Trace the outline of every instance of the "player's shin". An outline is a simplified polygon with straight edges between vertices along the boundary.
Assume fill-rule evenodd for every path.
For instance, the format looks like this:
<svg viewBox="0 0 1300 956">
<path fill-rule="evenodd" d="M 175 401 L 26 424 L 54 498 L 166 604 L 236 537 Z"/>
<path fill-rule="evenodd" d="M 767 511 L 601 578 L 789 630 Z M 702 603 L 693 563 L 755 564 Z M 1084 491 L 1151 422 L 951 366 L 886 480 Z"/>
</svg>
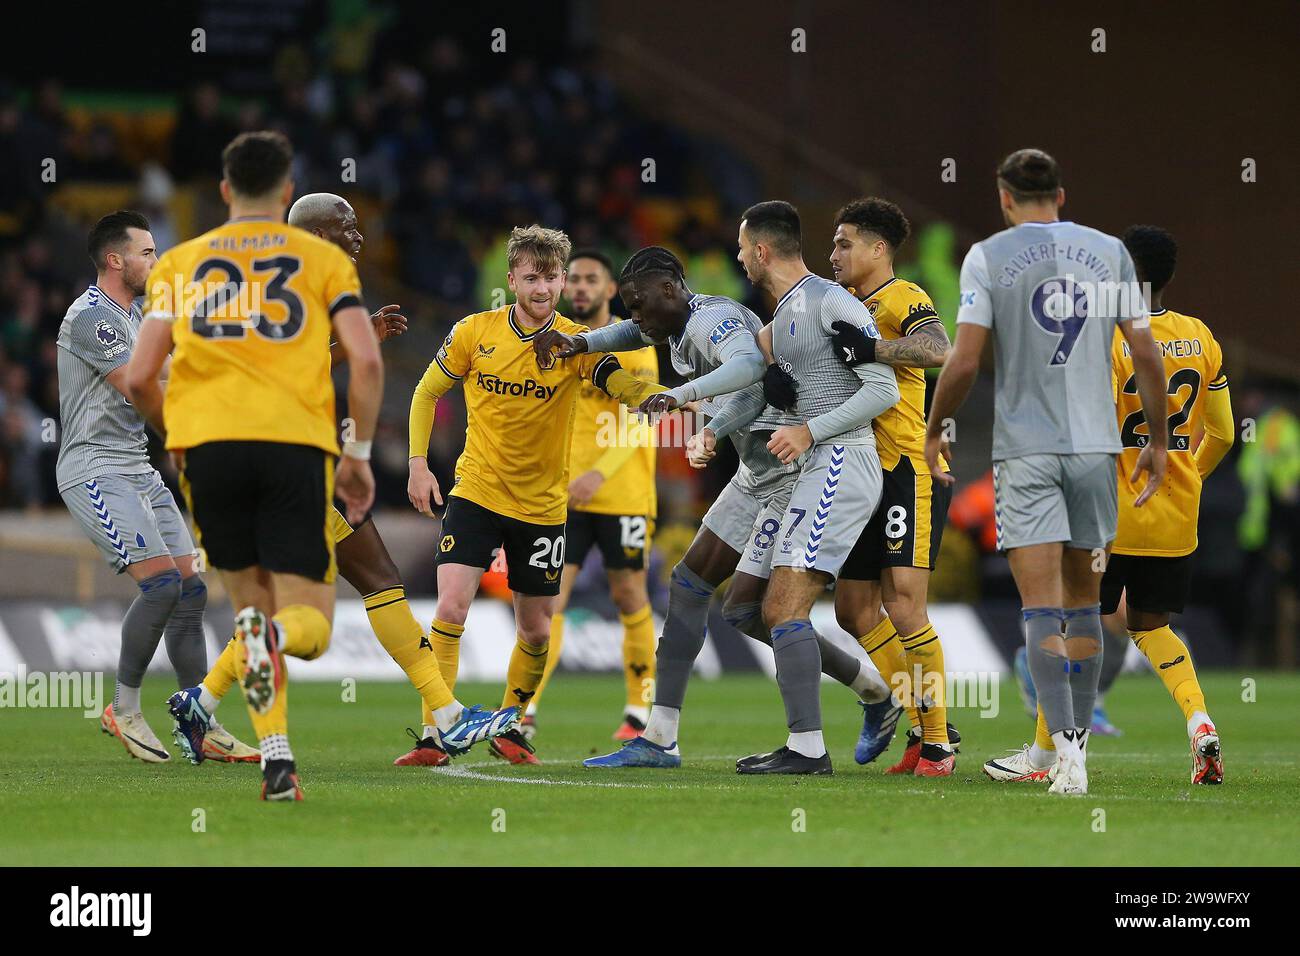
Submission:
<svg viewBox="0 0 1300 956">
<path fill-rule="evenodd" d="M 1064 609 L 1064 638 L 1070 667 L 1069 676 L 1074 717 L 1081 737 L 1089 731 L 1096 702 L 1103 660 L 1103 636 L 1099 605 L 1093 604 L 1080 607 Z"/>
<path fill-rule="evenodd" d="M 203 628 L 203 617 L 207 602 L 207 589 L 202 579 L 196 574 L 182 581 L 178 600 L 165 629 L 164 638 L 168 656 L 181 688 L 193 687 L 203 681 L 207 668 L 206 644 Z"/>
<path fill-rule="evenodd" d="M 1132 640 L 1151 664 L 1153 669 L 1183 713 L 1184 718 L 1190 723 L 1195 715 L 1206 713 L 1206 704 L 1189 651 L 1186 646 L 1167 624 L 1152 630 L 1129 630 Z"/>
<path fill-rule="evenodd" d="M 904 650 L 896 629 L 889 617 L 885 616 L 870 632 L 857 638 L 859 643 L 890 687 L 895 697 L 905 708 L 912 727 L 921 727 L 919 710 L 913 699 L 910 675 Z"/>
<path fill-rule="evenodd" d="M 514 706 L 523 711 L 538 691 L 546 666 L 548 656 L 549 640 L 539 645 L 531 645 L 521 637 L 517 637 L 516 644 L 509 661 L 507 676 L 507 685 L 502 704 L 502 709 Z"/>
<path fill-rule="evenodd" d="M 655 676 L 655 634 L 651 605 L 647 604 L 631 614 L 619 614 L 624 633 L 623 644 L 623 657 L 626 695 L 625 714 L 634 717 L 644 726 L 648 718 L 650 691 L 654 686 Z M 551 654 L 558 658 L 558 648 L 555 642 L 556 628 L 552 628 Z M 552 668 L 548 659 L 548 671 Z"/>
<path fill-rule="evenodd" d="M 675 746 L 681 710 L 691 669 L 704 643 L 709 605 L 716 589 L 682 562 L 675 566 L 671 574 L 668 608 L 656 655 L 656 669 L 655 700 L 644 737 L 663 747 Z"/>
<path fill-rule="evenodd" d="M 402 586 L 396 586 L 365 596 L 364 603 L 371 626 L 383 647 L 403 671 L 422 698 L 425 724 L 445 729 L 453 724 L 461 709 L 442 677 L 432 643 L 411 611 Z"/>
<path fill-rule="evenodd" d="M 1076 730 L 1068 660 L 1063 651 L 1063 609 L 1038 607 L 1023 609 L 1026 632 L 1026 644 L 1028 665 L 1037 690 L 1038 700 L 1054 742 L 1060 751 L 1074 751 Z"/>
<path fill-rule="evenodd" d="M 815 758 L 826 755 L 822 731 L 820 699 L 821 660 L 817 633 L 807 618 L 784 622 L 772 629 L 772 634 L 778 684 L 786 711 L 789 734 L 786 747 L 806 757 Z"/>
<path fill-rule="evenodd" d="M 460 640 L 465 630 L 465 625 L 451 623 L 435 618 L 432 623 L 429 636 L 442 678 L 450 691 L 454 693 L 458 673 Z"/>
<path fill-rule="evenodd" d="M 951 749 L 948 736 L 946 702 L 946 679 L 942 645 L 932 624 L 928 623 L 918 631 L 900 639 L 912 679 L 919 682 L 919 714 L 923 743 L 940 746 L 945 750 Z"/>
<path fill-rule="evenodd" d="M 557 612 L 552 616 L 547 656 L 544 669 L 540 683 L 534 696 L 527 706 L 526 715 L 531 716 L 535 714 L 541 697 L 547 686 L 560 660 L 563 645 L 564 623 L 564 616 L 562 612 Z"/>
<path fill-rule="evenodd" d="M 1050 767 L 1056 759 L 1055 744 L 1046 722 L 1041 706 L 1039 706 L 1037 712 L 1034 742 L 1030 749 L 1029 757 L 1035 767 Z"/>
<path fill-rule="evenodd" d="M 232 685 L 242 676 L 244 659 L 242 645 L 232 638 L 227 644 L 200 685 L 200 703 L 208 713 L 213 713 Z"/>
<path fill-rule="evenodd" d="M 171 569 L 138 581 L 139 593 L 124 615 L 122 626 L 122 637 L 113 707 L 115 714 L 122 716 L 139 713 L 141 709 L 139 694 L 144 675 L 180 596 L 180 572 Z"/>
</svg>

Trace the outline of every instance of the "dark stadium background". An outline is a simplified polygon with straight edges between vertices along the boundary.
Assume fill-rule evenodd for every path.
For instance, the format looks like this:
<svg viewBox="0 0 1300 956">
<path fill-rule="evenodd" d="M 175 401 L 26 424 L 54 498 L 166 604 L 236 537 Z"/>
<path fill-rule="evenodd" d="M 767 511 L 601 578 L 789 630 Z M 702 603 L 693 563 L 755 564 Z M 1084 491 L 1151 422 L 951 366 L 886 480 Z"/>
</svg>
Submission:
<svg viewBox="0 0 1300 956">
<path fill-rule="evenodd" d="M 115 597 L 125 593 L 69 523 L 52 481 L 56 446 L 43 423 L 57 416 L 54 337 L 67 305 L 93 276 L 83 248 L 87 223 L 121 205 L 146 211 L 162 248 L 219 223 L 219 149 L 241 128 L 282 128 L 298 149 L 298 189 L 340 191 L 356 205 L 368 243 L 359 262 L 369 304 L 402 303 L 412 331 L 384 347 L 389 377 L 376 464 L 382 529 L 414 593 L 431 590 L 430 529 L 411 516 L 405 500 L 406 410 L 410 389 L 452 321 L 483 306 L 504 280 L 503 234 L 511 225 L 538 220 L 621 258 L 651 241 L 678 249 L 697 288 L 747 299 L 760 314 L 771 314 L 733 265 L 737 215 L 754 200 L 786 197 L 803 211 L 808 265 L 824 273 L 833 211 L 850 197 L 877 192 L 901 203 L 916 229 L 899 270 L 928 287 L 951 327 L 959 262 L 970 243 L 1000 228 L 991 169 L 1013 147 L 1040 145 L 1062 161 L 1070 217 L 1115 233 L 1134 222 L 1160 223 L 1178 236 L 1181 264 L 1166 303 L 1205 319 L 1223 344 L 1238 421 L 1254 419 L 1258 442 L 1240 442 L 1205 487 L 1194 621 L 1199 645 L 1218 659 L 1295 665 L 1300 525 L 1300 335 L 1285 302 L 1298 249 L 1295 121 L 1300 101 L 1293 47 L 1300 21 L 1295 4 L 1005 4 L 583 2 L 503 5 L 486 11 L 457 3 L 210 0 L 125 8 L 91 18 L 80 5 L 47 4 L 0 46 L 0 599 Z M 950 529 L 934 592 L 943 600 L 976 601 L 997 619 L 1013 596 L 1004 561 L 981 546 L 981 524 L 991 518 L 970 495 L 963 530 Z M 674 562 L 734 461 L 692 475 L 675 449 L 661 451 L 658 570 Z M 987 375 L 960 416 L 956 468 L 965 488 L 977 487 L 987 467 L 992 393 Z M 445 487 L 460 443 L 458 398 L 441 408 L 431 456 Z M 357 159 L 357 182 L 340 182 L 341 159 Z M 41 182 L 43 159 L 56 160 L 57 182 Z M 205 29 L 206 53 L 190 52 L 194 28 Z M 807 52 L 792 52 L 791 30 L 805 30 Z M 490 52 L 495 28 L 505 30 L 506 53 Z M 1242 162 L 1254 159 L 1258 181 L 1242 182 Z M 955 160 L 956 182 L 941 179 L 943 160 Z M 643 160 L 654 159 L 655 181 L 642 182 Z M 1105 30 L 1105 53 L 1092 52 L 1096 28 Z M 598 586 L 583 599 L 600 608 Z"/>
</svg>

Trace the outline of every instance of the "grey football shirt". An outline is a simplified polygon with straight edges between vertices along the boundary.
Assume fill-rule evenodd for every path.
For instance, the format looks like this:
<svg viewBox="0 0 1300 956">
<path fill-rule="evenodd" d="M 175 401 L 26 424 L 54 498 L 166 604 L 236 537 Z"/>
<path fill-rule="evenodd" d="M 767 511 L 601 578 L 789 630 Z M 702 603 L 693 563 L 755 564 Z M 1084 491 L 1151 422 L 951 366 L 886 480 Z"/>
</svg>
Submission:
<svg viewBox="0 0 1300 956">
<path fill-rule="evenodd" d="M 1111 352 L 1117 321 L 1149 321 L 1132 260 L 1119 238 L 1070 222 L 1020 224 L 973 245 L 961 269 L 961 303 L 956 322 L 976 324 L 993 330 L 995 364 L 995 415 L 992 454 L 994 461 L 1034 454 L 1117 453 L 1121 451 L 1112 391 Z"/>
<path fill-rule="evenodd" d="M 859 301 L 839 284 L 810 273 L 794 285 L 778 302 L 772 324 L 772 346 L 774 359 L 798 382 L 798 397 L 794 412 L 798 421 L 807 422 L 817 442 L 833 438 L 836 444 L 876 444 L 870 418 L 898 401 L 896 378 L 890 369 L 876 362 L 854 367 L 845 366 L 833 342 L 833 322 L 843 321 L 879 338 L 874 323 Z"/>
<path fill-rule="evenodd" d="M 134 303 L 128 312 L 92 284 L 68 309 L 57 336 L 61 434 L 56 475 L 59 490 L 104 474 L 128 475 L 152 472 L 148 456 L 145 420 L 105 378 L 129 360 L 143 315 Z"/>
<path fill-rule="evenodd" d="M 763 326 L 759 317 L 742 304 L 724 296 L 694 294 L 689 301 L 691 314 L 681 335 L 668 341 L 671 361 L 676 372 L 689 379 L 697 379 L 715 370 L 734 354 L 757 346 L 756 339 Z M 739 482 L 754 494 L 762 493 L 773 484 L 797 471 L 793 466 L 782 465 L 766 448 L 769 432 L 785 422 L 780 413 L 768 408 L 760 421 L 732 432 L 730 436 L 740 459 Z M 590 352 L 625 351 L 651 344 L 632 322 L 618 322 L 583 334 Z M 712 416 L 727 396 L 722 395 L 699 403 L 704 414 Z"/>
</svg>

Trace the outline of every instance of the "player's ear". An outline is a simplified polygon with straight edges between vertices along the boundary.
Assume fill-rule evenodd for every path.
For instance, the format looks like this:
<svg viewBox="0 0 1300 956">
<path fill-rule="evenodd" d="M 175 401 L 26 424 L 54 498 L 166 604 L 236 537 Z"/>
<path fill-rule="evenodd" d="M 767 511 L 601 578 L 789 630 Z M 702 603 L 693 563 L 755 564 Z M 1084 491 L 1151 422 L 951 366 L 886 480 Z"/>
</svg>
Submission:
<svg viewBox="0 0 1300 956">
<path fill-rule="evenodd" d="M 219 184 L 219 191 L 223 202 L 228 206 L 231 202 L 231 192 L 229 182 L 223 178 Z"/>
<path fill-rule="evenodd" d="M 287 208 L 292 201 L 294 190 L 294 183 L 292 179 L 287 179 L 282 190 L 281 203 Z"/>
<path fill-rule="evenodd" d="M 1063 187 L 1058 187 L 1056 199 L 1056 205 L 1058 209 L 1064 206 L 1065 200 L 1065 191 Z"/>
</svg>

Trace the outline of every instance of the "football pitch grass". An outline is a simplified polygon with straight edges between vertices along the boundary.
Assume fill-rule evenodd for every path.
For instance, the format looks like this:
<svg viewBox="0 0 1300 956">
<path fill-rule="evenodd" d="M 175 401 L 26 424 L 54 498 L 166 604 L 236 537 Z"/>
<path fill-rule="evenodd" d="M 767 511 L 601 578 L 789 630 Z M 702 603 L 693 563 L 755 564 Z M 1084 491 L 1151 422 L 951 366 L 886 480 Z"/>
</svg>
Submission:
<svg viewBox="0 0 1300 956">
<path fill-rule="evenodd" d="M 1257 674 L 1254 702 L 1244 702 L 1241 677 L 1212 672 L 1201 679 L 1224 741 L 1226 783 L 1219 787 L 1191 787 L 1188 748 L 1181 715 L 1152 675 L 1123 675 L 1106 703 L 1125 736 L 1090 742 L 1090 793 L 1084 797 L 1050 797 L 1039 785 L 995 784 L 980 773 L 981 762 L 1033 738 L 1011 678 L 1002 680 L 999 716 L 981 719 L 975 709 L 950 712 L 964 739 L 955 777 L 935 781 L 883 774 L 902 751 L 901 733 L 878 763 L 859 768 L 851 756 L 861 713 L 843 688 L 824 684 L 823 707 L 835 774 L 831 777 L 737 777 L 734 758 L 782 744 L 783 713 L 775 683 L 758 675 L 693 682 L 683 720 L 684 767 L 677 770 L 592 771 L 580 767 L 582 757 L 609 751 L 622 699 L 622 677 L 559 674 L 547 694 L 537 741 L 542 767 L 512 767 L 491 758 L 485 744 L 443 769 L 392 767 L 418 706 L 405 683 L 361 683 L 349 703 L 338 684 L 296 682 L 290 689 L 291 736 L 307 800 L 293 805 L 260 803 L 256 764 L 190 766 L 174 751 L 169 765 L 142 765 L 76 710 L 0 710 L 0 861 L 9 865 L 701 865 L 1197 865 L 1293 864 L 1300 839 L 1300 751 L 1295 742 L 1300 675 Z M 168 743 L 170 722 L 159 704 L 171 690 L 167 682 L 150 678 L 145 687 L 146 715 Z M 236 689 L 220 713 L 235 735 L 252 742 L 247 714 Z M 457 694 L 465 702 L 495 703 L 499 685 L 464 685 Z"/>
</svg>

